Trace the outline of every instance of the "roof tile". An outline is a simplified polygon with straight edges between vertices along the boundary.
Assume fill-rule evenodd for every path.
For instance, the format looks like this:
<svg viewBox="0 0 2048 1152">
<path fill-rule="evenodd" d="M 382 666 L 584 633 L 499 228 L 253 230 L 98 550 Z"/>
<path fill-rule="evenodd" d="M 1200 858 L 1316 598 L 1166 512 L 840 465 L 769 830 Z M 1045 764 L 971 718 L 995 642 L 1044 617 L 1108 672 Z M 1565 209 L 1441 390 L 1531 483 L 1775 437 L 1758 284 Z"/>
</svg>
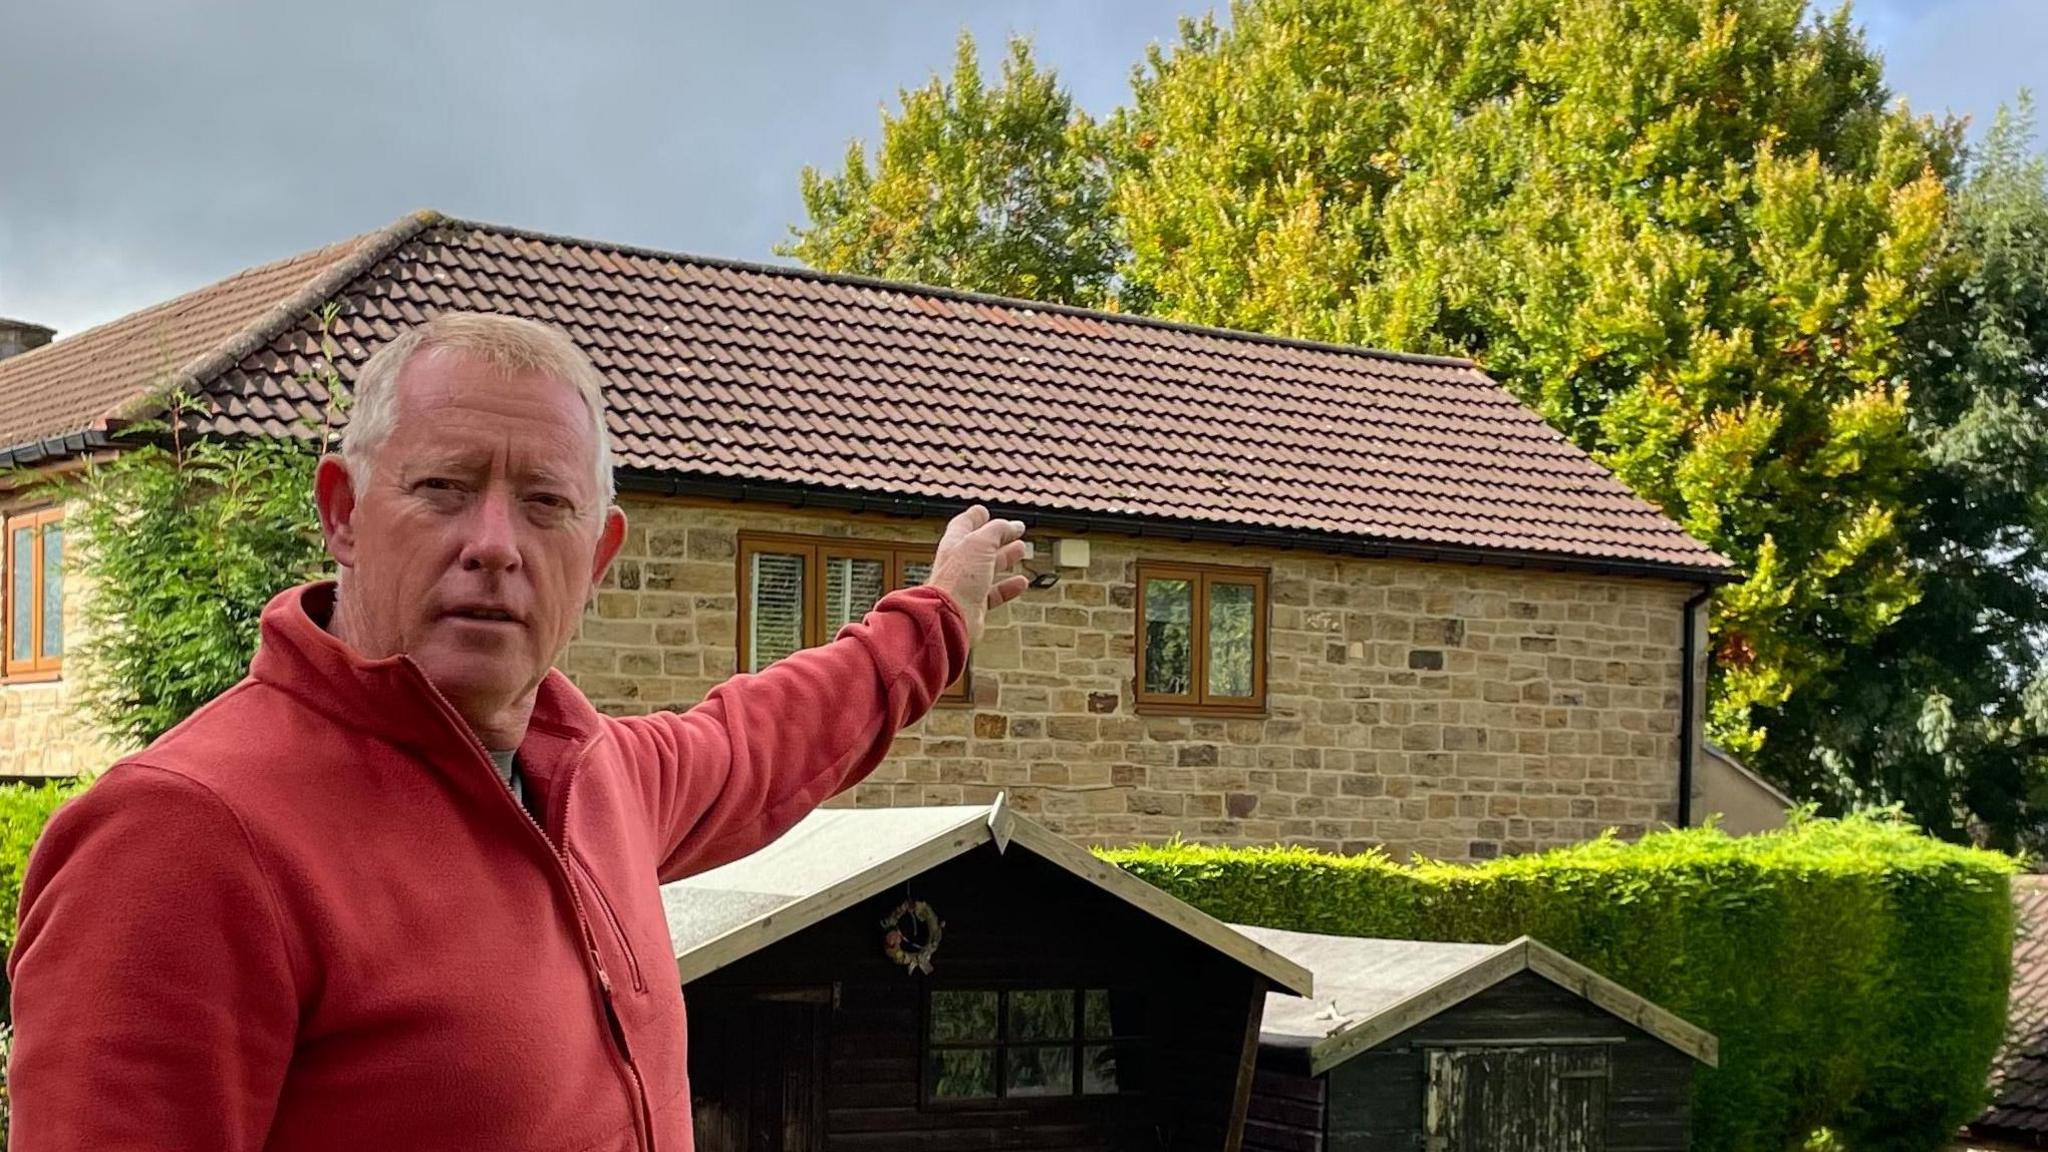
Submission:
<svg viewBox="0 0 2048 1152">
<path fill-rule="evenodd" d="M 2007 1037 L 1993 1067 L 1994 1103 L 1971 1127 L 1974 1133 L 1989 1136 L 2048 1138 L 2048 876 L 2023 875 L 2012 878 L 2016 930 L 2008 1004 Z"/>
</svg>

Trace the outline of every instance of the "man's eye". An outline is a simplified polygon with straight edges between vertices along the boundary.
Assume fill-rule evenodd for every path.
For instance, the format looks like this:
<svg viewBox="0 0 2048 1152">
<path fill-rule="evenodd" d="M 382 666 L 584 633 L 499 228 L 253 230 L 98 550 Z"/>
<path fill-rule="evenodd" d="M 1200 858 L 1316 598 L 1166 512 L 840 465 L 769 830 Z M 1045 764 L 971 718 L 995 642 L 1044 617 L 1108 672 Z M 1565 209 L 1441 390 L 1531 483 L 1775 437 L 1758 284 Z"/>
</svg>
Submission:
<svg viewBox="0 0 2048 1152">
<path fill-rule="evenodd" d="M 417 487 L 425 490 L 441 492 L 448 492 L 457 491 L 459 486 L 454 480 L 440 477 L 429 477 L 418 482 Z"/>
<path fill-rule="evenodd" d="M 529 500 L 546 508 L 558 510 L 567 510 L 571 505 L 566 498 L 556 494 L 548 493 L 540 493 L 530 496 Z"/>
</svg>

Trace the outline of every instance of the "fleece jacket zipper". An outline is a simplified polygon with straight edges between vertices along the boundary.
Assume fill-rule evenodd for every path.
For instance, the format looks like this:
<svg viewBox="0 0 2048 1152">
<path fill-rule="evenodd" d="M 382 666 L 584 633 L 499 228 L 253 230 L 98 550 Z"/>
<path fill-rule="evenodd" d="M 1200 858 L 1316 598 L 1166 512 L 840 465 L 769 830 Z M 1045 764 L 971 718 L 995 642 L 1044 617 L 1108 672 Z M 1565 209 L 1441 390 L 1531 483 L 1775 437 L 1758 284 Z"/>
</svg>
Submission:
<svg viewBox="0 0 2048 1152">
<path fill-rule="evenodd" d="M 576 779 L 589 745 L 581 746 L 562 777 L 563 845 L 558 847 L 548 839 L 545 831 L 502 781 L 486 747 L 453 706 L 409 656 L 404 661 L 443 712 L 444 718 L 464 736 L 479 765 L 489 774 L 496 790 L 548 851 L 555 864 L 554 875 L 567 890 L 581 936 L 588 967 L 595 977 L 608 1030 L 614 1043 L 614 1058 L 620 1065 L 634 1102 L 635 1146 L 645 1152 L 653 1152 L 652 1121 L 645 1084 L 633 1059 L 614 1000 L 614 989 L 606 971 L 584 905 L 573 878 L 567 844 L 566 815 Z"/>
</svg>

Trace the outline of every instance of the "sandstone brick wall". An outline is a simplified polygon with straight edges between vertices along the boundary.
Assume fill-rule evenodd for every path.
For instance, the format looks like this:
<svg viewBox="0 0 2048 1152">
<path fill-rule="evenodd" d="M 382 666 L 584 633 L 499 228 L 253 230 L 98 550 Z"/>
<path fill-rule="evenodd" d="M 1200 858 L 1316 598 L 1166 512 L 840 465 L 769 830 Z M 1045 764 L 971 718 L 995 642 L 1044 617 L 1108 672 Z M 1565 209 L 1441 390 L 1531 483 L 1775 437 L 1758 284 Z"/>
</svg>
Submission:
<svg viewBox="0 0 2048 1152">
<path fill-rule="evenodd" d="M 1691 590 L 1682 584 L 1472 566 L 1369 560 L 1093 536 L 1091 565 L 999 612 L 974 659 L 973 706 L 941 708 L 902 736 L 889 761 L 842 802 L 873 805 L 986 803 L 1006 791 L 1013 806 L 1084 842 L 1112 843 L 1172 836 L 1232 843 L 1287 841 L 1353 852 L 1373 845 L 1445 859 L 1484 857 L 1578 841 L 1611 826 L 1630 836 L 1676 817 L 1682 604 Z M 875 539 L 934 541 L 940 523 L 636 499 L 628 543 L 562 666 L 602 708 L 622 712 L 688 707 L 736 667 L 736 537 L 742 529 Z M 1249 720 L 1142 714 L 1133 706 L 1133 566 L 1138 559 L 1237 564 L 1271 569 L 1269 715 Z"/>
<path fill-rule="evenodd" d="M 119 753 L 98 737 L 73 711 L 74 683 L 61 680 L 49 683 L 0 685 L 0 778 L 70 776 L 99 772 L 113 763 Z"/>
</svg>

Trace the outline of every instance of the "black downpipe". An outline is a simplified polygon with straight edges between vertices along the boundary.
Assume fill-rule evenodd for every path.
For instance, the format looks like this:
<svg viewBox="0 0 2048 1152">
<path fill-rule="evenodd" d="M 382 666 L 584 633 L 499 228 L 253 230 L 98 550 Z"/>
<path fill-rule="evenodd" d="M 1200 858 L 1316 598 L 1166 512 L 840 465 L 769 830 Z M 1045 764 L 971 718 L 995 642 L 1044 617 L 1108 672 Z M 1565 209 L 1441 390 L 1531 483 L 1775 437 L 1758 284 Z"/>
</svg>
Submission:
<svg viewBox="0 0 2048 1152">
<path fill-rule="evenodd" d="M 1699 649 L 1697 610 L 1712 594 L 1711 588 L 1702 588 L 1698 593 L 1686 601 L 1683 610 L 1681 717 L 1678 826 L 1684 828 L 1692 826 L 1692 798 L 1696 742 L 1693 738 L 1694 720 L 1698 707 L 1694 669 Z"/>
</svg>

